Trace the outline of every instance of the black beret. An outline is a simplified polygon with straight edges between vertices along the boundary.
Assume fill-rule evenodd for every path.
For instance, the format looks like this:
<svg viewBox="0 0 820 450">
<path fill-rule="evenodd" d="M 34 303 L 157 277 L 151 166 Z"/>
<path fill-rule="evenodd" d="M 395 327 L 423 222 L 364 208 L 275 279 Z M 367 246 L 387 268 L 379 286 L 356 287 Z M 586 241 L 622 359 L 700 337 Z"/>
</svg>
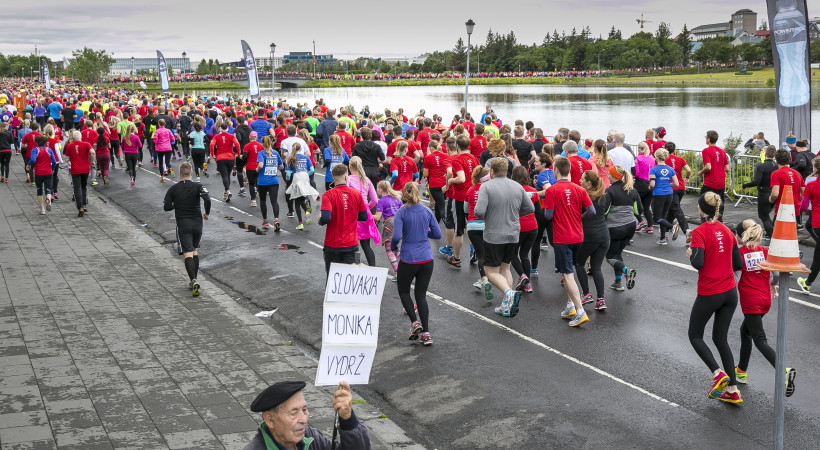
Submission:
<svg viewBox="0 0 820 450">
<path fill-rule="evenodd" d="M 251 412 L 262 412 L 273 408 L 283 403 L 295 394 L 305 388 L 306 383 L 302 381 L 286 381 L 276 383 L 270 386 L 260 393 L 253 401 L 250 406 Z"/>
</svg>

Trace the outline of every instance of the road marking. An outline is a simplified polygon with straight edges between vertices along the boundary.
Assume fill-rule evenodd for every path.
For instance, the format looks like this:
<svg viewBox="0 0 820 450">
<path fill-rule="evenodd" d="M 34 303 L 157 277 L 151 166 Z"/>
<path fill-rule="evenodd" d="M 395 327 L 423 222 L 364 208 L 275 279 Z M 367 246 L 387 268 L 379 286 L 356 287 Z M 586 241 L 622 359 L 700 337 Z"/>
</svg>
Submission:
<svg viewBox="0 0 820 450">
<path fill-rule="evenodd" d="M 461 305 L 446 299 L 438 295 L 428 291 L 426 295 L 431 298 L 455 309 L 468 314 L 480 320 L 497 327 L 535 345 L 610 379 L 626 386 L 652 398 L 673 407 L 677 407 L 679 405 L 659 396 L 625 380 L 558 350 L 547 345 L 535 339 L 521 333 L 494 320 L 492 320 L 480 314 Z"/>
<path fill-rule="evenodd" d="M 624 252 L 637 256 L 660 262 L 690 271 L 697 272 L 695 268 L 685 264 L 664 259 L 628 250 L 624 250 Z M 791 297 L 788 297 L 790 301 L 801 305 L 820 310 L 820 305 Z M 788 291 L 820 298 L 820 295 L 811 293 L 806 293 L 794 288 L 790 288 Z"/>
</svg>

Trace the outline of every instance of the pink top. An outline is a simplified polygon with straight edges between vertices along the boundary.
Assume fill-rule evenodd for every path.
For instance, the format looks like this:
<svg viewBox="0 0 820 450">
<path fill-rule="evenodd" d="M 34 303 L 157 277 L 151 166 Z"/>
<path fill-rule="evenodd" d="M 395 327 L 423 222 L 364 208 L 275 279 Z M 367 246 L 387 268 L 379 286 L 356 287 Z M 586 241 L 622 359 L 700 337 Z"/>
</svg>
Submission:
<svg viewBox="0 0 820 450">
<path fill-rule="evenodd" d="M 654 159 L 652 156 L 648 156 L 638 155 L 636 159 L 635 168 L 636 177 L 648 181 L 649 179 L 649 172 L 656 164 Z"/>
<path fill-rule="evenodd" d="M 142 147 L 142 143 L 139 138 L 135 134 L 131 134 L 130 137 L 129 142 L 123 141 L 122 144 L 123 153 L 138 153 L 138 150 Z"/>
<path fill-rule="evenodd" d="M 154 132 L 153 139 L 155 146 L 155 152 L 168 152 L 172 151 L 171 143 L 173 140 L 173 136 L 172 132 L 168 129 L 164 127 L 160 127 Z"/>
<path fill-rule="evenodd" d="M 593 154 L 589 160 L 593 167 L 593 170 L 596 170 L 599 177 L 603 182 L 606 189 L 610 186 L 610 182 L 608 176 L 609 168 L 615 165 L 611 158 L 607 158 L 607 160 L 604 167 L 600 167 L 597 162 L 598 160 L 597 155 Z"/>
<path fill-rule="evenodd" d="M 371 182 L 366 178 L 363 179 L 356 175 L 349 175 L 347 186 L 351 189 L 360 192 L 367 207 L 366 211 L 368 216 L 366 221 L 357 222 L 357 235 L 359 240 L 373 239 L 379 242 L 381 236 L 373 218 L 370 210 L 377 205 L 378 199 L 375 189 Z"/>
</svg>

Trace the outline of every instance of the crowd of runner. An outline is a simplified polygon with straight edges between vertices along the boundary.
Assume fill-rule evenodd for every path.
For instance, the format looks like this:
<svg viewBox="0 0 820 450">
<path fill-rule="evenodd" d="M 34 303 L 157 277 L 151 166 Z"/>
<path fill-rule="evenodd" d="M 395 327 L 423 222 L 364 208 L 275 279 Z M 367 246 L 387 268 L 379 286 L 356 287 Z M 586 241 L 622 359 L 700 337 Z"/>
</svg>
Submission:
<svg viewBox="0 0 820 450">
<path fill-rule="evenodd" d="M 177 176 L 172 166 L 178 160 L 180 180 L 166 194 L 164 208 L 176 212 L 179 238 L 194 295 L 198 295 L 199 243 L 211 200 L 199 180 L 216 172 L 222 181 L 224 203 L 243 201 L 260 208 L 263 226 L 281 230 L 279 184 L 283 184 L 287 218 L 296 219 L 298 231 L 312 224 L 313 208 L 320 202 L 318 224 L 327 227 L 324 251 L 326 270 L 333 263 L 354 263 L 354 254 L 361 249 L 366 264 L 376 266 L 375 246 L 384 249 L 403 305 L 411 321 L 410 339 L 432 345 L 426 292 L 436 267 L 430 240 L 443 240 L 437 249 L 446 270 L 476 270 L 475 289 L 488 301 L 501 297 L 495 313 L 514 318 L 521 310 L 521 297 L 535 292 L 531 279 L 553 272 L 541 267 L 542 255 L 551 247 L 555 271 L 567 297 L 560 315 L 573 328 L 591 321 L 586 308 L 601 312 L 608 308 L 603 262 L 611 265 L 610 291 L 633 290 L 638 273 L 624 258 L 624 250 L 639 234 L 655 236 L 661 247 L 686 235 L 687 256 L 698 271 L 698 293 L 690 315 L 689 339 L 715 378 L 707 395 L 734 404 L 742 402 L 736 383 L 745 383 L 752 342 L 774 367 L 774 351 L 768 346 L 761 319 L 769 310 L 776 280 L 755 266 L 768 254 L 762 243 L 771 233 L 770 209 L 760 206 L 762 225 L 746 219 L 734 231 L 721 224 L 729 162 L 714 130 L 705 132 L 702 169 L 703 185 L 698 203 L 702 223 L 690 230 L 681 202 L 692 171 L 662 126 L 650 128 L 635 149 L 625 144 L 625 134 L 614 129 L 600 139 L 563 127 L 549 134 L 535 124 L 518 119 L 505 124 L 488 104 L 479 118 L 463 110 L 449 121 L 423 110 L 409 118 L 402 109 L 381 111 L 334 109 L 319 99 L 310 104 L 154 95 L 113 90 L 46 91 L 41 85 L 30 85 L 23 110 L 11 104 L 12 91 L 0 95 L 0 182 L 8 183 L 11 154 L 24 158 L 27 182 L 36 187 L 39 212 L 45 215 L 58 196 L 59 171 L 69 170 L 78 217 L 87 213 L 87 183 L 108 185 L 113 172 L 120 172 L 137 189 L 137 167 L 154 165 L 162 183 Z M 778 204 L 785 185 L 792 186 L 797 217 L 814 202 L 811 223 L 820 224 L 819 164 L 804 141 L 793 140 L 795 153 L 765 145 L 754 180 L 767 204 Z M 730 323 L 739 301 L 744 316 L 740 362 L 736 366 L 727 339 Z M 714 316 L 713 340 L 720 354 L 722 369 L 703 340 L 705 325 Z M 807 291 L 820 270 L 820 258 L 816 252 L 810 276 L 799 285 Z M 315 179 L 319 167 L 325 170 L 323 192 L 319 192 Z M 794 393 L 794 369 L 789 368 L 787 395 Z M 199 206 L 199 198 L 205 201 L 204 215 Z"/>
</svg>

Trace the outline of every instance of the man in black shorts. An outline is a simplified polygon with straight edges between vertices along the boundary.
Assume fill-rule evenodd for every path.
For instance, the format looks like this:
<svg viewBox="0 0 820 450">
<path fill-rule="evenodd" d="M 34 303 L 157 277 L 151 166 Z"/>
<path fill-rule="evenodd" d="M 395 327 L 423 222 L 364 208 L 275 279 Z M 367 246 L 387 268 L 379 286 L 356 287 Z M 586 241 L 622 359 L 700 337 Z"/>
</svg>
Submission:
<svg viewBox="0 0 820 450">
<path fill-rule="evenodd" d="M 211 201 L 207 189 L 199 183 L 192 181 L 192 165 L 186 162 L 180 165 L 179 171 L 180 181 L 167 190 L 164 201 L 164 211 L 174 210 L 177 224 L 177 236 L 184 258 L 186 270 L 190 278 L 189 287 L 195 297 L 200 295 L 200 287 L 196 280 L 199 266 L 198 250 L 202 234 L 203 220 L 208 220 L 211 207 Z M 205 213 L 201 213 L 200 198 L 204 201 Z"/>
<path fill-rule="evenodd" d="M 513 282 L 510 266 L 512 259 L 518 252 L 518 242 L 520 231 L 520 217 L 534 213 L 534 205 L 521 185 L 507 178 L 508 162 L 506 158 L 493 158 L 490 163 L 491 179 L 480 187 L 474 213 L 475 217 L 485 221 L 484 239 L 485 259 L 484 266 L 488 280 L 504 294 L 501 305 L 494 309 L 496 313 L 505 317 L 514 317 L 518 314 L 521 291 L 512 290 Z"/>
</svg>

